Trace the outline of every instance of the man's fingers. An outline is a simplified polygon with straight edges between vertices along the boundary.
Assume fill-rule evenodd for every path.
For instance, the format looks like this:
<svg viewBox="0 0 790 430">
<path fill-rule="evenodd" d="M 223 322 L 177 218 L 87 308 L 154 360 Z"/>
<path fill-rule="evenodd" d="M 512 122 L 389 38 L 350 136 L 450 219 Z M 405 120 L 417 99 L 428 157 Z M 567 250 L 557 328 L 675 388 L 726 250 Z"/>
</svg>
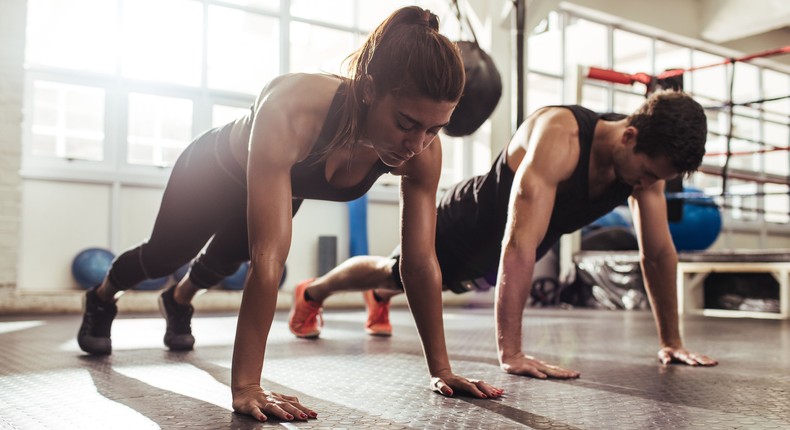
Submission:
<svg viewBox="0 0 790 430">
<path fill-rule="evenodd" d="M 658 351 L 658 358 L 662 364 L 668 364 L 672 362 L 678 362 L 692 366 L 714 366 L 719 363 L 715 360 L 702 354 L 694 353 L 684 349 L 677 349 L 665 348 Z"/>
<path fill-rule="evenodd" d="M 573 378 L 578 378 L 580 375 L 580 373 L 575 371 L 569 370 L 564 369 L 556 366 L 546 366 L 546 368 L 541 370 L 546 374 L 554 378 L 566 379 Z"/>
<path fill-rule="evenodd" d="M 699 365 L 694 355 L 695 354 L 686 353 L 682 353 L 679 358 L 686 364 L 691 366 L 695 366 Z"/>
<path fill-rule="evenodd" d="M 691 365 L 713 366 L 719 363 L 718 362 L 702 354 L 691 353 L 687 356 L 695 362 Z"/>
<path fill-rule="evenodd" d="M 699 363 L 704 366 L 716 366 L 718 363 L 718 361 L 704 355 L 698 355 L 696 356 L 698 363 Z"/>
<path fill-rule="evenodd" d="M 528 367 L 523 369 L 522 370 L 522 371 L 518 373 L 521 375 L 526 375 L 541 379 L 547 379 L 548 377 L 549 376 L 542 372 L 537 368 L 532 367 Z"/>
</svg>

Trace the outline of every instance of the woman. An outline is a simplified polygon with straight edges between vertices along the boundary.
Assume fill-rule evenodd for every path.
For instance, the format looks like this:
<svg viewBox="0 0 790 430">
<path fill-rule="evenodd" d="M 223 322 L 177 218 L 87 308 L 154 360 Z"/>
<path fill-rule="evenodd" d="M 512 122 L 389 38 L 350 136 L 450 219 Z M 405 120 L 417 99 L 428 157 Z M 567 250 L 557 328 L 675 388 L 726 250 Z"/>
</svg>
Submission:
<svg viewBox="0 0 790 430">
<path fill-rule="evenodd" d="M 234 410 L 265 422 L 268 414 L 284 420 L 314 418 L 318 415 L 292 397 L 264 391 L 260 383 L 266 341 L 275 310 L 278 287 L 290 246 L 292 218 L 304 198 L 341 201 L 352 200 L 364 194 L 382 173 L 401 175 L 401 207 L 402 277 L 426 356 L 434 390 L 451 396 L 455 389 L 482 398 L 499 396 L 503 392 L 482 381 L 473 381 L 453 374 L 447 357 L 441 315 L 441 278 L 434 250 L 435 198 L 441 166 L 441 147 L 435 135 L 448 122 L 465 86 L 463 65 L 456 47 L 438 32 L 438 17 L 418 7 L 405 7 L 389 16 L 350 59 L 350 78 L 316 74 L 296 74 L 279 77 L 265 87 L 246 117 L 202 135 L 184 151 L 174 166 L 150 240 L 116 258 L 103 284 L 86 292 L 86 309 L 78 339 L 81 349 L 94 355 L 111 353 L 110 328 L 117 309 L 113 301 L 119 292 L 133 287 L 142 280 L 168 275 L 198 254 L 210 238 L 206 251 L 192 262 L 188 277 L 161 295 L 160 306 L 168 322 L 165 343 L 173 350 L 191 349 L 195 340 L 190 331 L 191 300 L 201 288 L 209 288 L 236 271 L 240 263 L 249 259 L 251 263 L 240 309 L 232 362 L 231 384 Z"/>
</svg>

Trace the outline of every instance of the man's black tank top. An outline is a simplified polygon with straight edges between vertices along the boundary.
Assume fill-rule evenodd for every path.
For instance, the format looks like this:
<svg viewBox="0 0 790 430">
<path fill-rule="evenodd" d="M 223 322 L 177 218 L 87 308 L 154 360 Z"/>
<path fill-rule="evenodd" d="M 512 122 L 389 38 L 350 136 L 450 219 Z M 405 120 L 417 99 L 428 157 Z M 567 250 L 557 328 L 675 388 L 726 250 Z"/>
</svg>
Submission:
<svg viewBox="0 0 790 430">
<path fill-rule="evenodd" d="M 436 245 L 445 285 L 485 277 L 493 284 L 496 276 L 507 218 L 507 214 L 514 174 L 506 164 L 506 147 L 499 155 L 488 173 L 471 178 L 456 185 L 445 193 L 438 206 Z M 579 161 L 571 177 L 559 184 L 547 232 L 536 251 L 536 259 L 542 257 L 559 239 L 562 234 L 572 232 L 590 223 L 624 202 L 632 192 L 632 187 L 618 181 L 608 186 L 601 195 L 592 200 L 589 196 L 589 171 L 590 155 L 595 128 L 598 119 L 610 121 L 622 119 L 624 115 L 612 114 L 600 115 L 586 108 L 576 105 L 558 106 L 569 109 L 578 123 L 580 152 Z"/>
</svg>

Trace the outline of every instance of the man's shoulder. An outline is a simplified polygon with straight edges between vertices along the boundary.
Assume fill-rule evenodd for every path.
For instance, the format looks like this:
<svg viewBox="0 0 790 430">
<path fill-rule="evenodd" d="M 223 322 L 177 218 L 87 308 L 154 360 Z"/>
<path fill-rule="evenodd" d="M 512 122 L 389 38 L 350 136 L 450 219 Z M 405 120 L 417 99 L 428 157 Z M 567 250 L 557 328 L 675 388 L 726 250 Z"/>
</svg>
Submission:
<svg viewBox="0 0 790 430">
<path fill-rule="evenodd" d="M 536 111 L 530 118 L 535 125 L 550 126 L 558 126 L 569 131 L 578 127 L 578 120 L 575 105 L 558 105 L 556 106 L 546 106 Z"/>
</svg>

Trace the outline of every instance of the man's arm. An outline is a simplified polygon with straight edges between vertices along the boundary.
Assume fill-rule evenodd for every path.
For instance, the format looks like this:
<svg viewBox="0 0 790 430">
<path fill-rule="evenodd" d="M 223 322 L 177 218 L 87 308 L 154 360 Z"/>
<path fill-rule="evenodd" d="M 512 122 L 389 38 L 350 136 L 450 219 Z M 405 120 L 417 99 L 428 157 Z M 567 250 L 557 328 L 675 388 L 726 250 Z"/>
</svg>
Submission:
<svg viewBox="0 0 790 430">
<path fill-rule="evenodd" d="M 522 347 L 522 315 L 530 291 L 536 256 L 536 250 L 548 228 L 558 184 L 569 177 L 575 168 L 579 156 L 578 127 L 571 113 L 564 109 L 549 109 L 528 120 L 516 134 L 510 144 L 509 157 L 523 156 L 516 170 L 510 198 L 507 223 L 504 236 L 497 283 L 497 299 L 495 305 L 495 314 L 497 330 L 497 342 L 500 364 L 503 370 L 509 373 L 545 378 L 549 376 L 560 378 L 579 377 L 578 373 L 547 364 L 524 354 Z M 520 149 L 514 149 L 513 145 L 520 145 Z"/>
<path fill-rule="evenodd" d="M 666 203 L 664 195 L 664 181 L 658 181 L 648 187 L 635 189 L 629 201 L 640 250 L 640 259 L 644 283 L 657 327 L 661 349 L 658 353 L 660 361 L 665 364 L 674 361 L 692 365 L 717 365 L 716 361 L 704 355 L 691 352 L 684 348 L 680 333 L 677 303 L 676 273 L 678 258 L 669 230 Z"/>
</svg>

